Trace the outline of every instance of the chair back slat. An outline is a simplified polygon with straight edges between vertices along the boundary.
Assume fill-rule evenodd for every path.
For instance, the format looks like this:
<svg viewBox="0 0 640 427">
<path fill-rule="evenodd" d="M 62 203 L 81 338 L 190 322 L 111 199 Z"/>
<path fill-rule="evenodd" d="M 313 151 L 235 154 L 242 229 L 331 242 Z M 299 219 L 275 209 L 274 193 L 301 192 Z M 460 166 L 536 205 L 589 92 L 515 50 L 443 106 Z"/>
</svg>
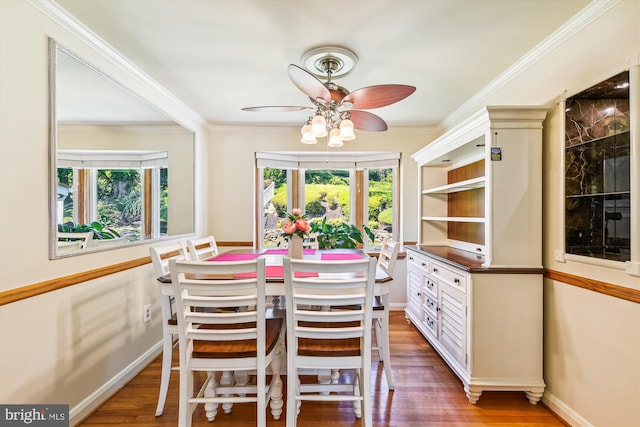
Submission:
<svg viewBox="0 0 640 427">
<path fill-rule="evenodd" d="M 398 255 L 400 245 L 399 243 L 388 238 L 383 241 L 380 253 L 378 259 L 378 266 L 391 277 L 393 276 Z"/>
<path fill-rule="evenodd" d="M 192 261 L 200 261 L 208 259 L 217 256 L 219 252 L 215 238 L 211 236 L 204 237 L 195 239 L 189 239 L 187 242 L 189 252 L 189 256 Z"/>
<path fill-rule="evenodd" d="M 159 246 L 153 246 L 149 248 L 153 267 L 156 276 L 159 277 L 169 273 L 169 260 L 172 258 L 187 258 L 187 247 L 185 241 L 180 241 L 169 245 Z"/>
</svg>

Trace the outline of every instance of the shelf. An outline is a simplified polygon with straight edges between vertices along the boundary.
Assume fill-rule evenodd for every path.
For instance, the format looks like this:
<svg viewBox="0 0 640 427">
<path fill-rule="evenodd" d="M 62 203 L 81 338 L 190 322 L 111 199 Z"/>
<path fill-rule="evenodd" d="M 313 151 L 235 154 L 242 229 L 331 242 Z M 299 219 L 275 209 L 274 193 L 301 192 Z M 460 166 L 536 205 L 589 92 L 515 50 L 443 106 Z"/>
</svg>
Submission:
<svg viewBox="0 0 640 427">
<path fill-rule="evenodd" d="M 431 221 L 454 222 L 477 223 L 484 223 L 486 218 L 478 217 L 451 217 L 429 216 L 423 216 L 421 219 L 424 221 Z"/>
<path fill-rule="evenodd" d="M 603 197 L 617 196 L 619 199 L 619 196 L 626 196 L 630 195 L 630 191 L 621 191 L 619 192 L 596 193 L 586 194 L 569 195 L 565 196 L 566 199 L 577 198 L 598 197 L 600 197 L 605 196 Z"/>
<path fill-rule="evenodd" d="M 422 191 L 422 195 L 435 194 L 445 194 L 462 191 L 466 191 L 485 187 L 485 177 L 478 177 L 475 178 L 446 185 L 430 188 Z"/>
</svg>

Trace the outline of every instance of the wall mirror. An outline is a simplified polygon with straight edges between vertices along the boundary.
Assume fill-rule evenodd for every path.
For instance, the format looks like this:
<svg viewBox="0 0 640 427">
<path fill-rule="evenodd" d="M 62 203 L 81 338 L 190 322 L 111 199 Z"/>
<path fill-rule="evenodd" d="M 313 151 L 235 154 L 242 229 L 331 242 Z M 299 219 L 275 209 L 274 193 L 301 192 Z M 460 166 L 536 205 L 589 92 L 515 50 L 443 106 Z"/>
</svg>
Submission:
<svg viewBox="0 0 640 427">
<path fill-rule="evenodd" d="M 58 43 L 50 39 L 49 54 L 50 62 L 50 259 L 112 249 L 128 245 L 147 243 L 151 240 L 194 233 L 194 133 L 179 124 L 127 88 Z"/>
</svg>

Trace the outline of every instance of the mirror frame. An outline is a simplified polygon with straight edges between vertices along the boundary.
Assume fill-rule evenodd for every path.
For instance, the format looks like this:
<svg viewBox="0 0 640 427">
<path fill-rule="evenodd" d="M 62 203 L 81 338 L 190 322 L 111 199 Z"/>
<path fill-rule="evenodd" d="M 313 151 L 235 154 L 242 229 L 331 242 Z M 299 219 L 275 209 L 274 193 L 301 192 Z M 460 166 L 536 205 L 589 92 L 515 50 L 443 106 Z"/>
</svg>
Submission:
<svg viewBox="0 0 640 427">
<path fill-rule="evenodd" d="M 194 131 L 181 124 L 174 118 L 156 105 L 141 96 L 101 70 L 74 52 L 60 44 L 55 39 L 48 37 L 48 80 L 49 86 L 48 90 L 49 126 L 48 132 L 49 140 L 49 156 L 48 160 L 49 166 L 49 256 L 51 260 L 107 251 L 152 243 L 171 239 L 195 236 L 196 222 L 195 199 L 196 192 L 195 155 L 196 148 L 195 144 L 196 136 Z M 59 50 L 77 60 L 91 70 L 106 79 L 132 96 L 152 107 L 179 126 L 192 133 L 192 151 L 191 168 L 193 172 L 192 177 L 192 214 L 191 223 L 193 231 L 189 233 L 164 236 L 158 238 L 135 240 L 118 246 L 106 247 L 95 247 L 67 253 L 58 253 L 57 195 L 57 159 L 58 137 L 57 98 L 57 76 L 58 54 Z"/>
</svg>

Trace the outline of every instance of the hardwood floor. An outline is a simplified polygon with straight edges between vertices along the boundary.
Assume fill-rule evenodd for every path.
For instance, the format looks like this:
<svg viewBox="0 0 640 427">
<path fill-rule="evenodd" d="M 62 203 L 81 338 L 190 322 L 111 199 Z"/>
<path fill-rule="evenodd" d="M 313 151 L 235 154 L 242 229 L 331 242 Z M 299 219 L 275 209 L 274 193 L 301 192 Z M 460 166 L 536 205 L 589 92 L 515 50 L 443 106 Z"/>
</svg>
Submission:
<svg viewBox="0 0 640 427">
<path fill-rule="evenodd" d="M 559 426 L 566 425 L 541 404 L 531 405 L 522 392 L 484 392 L 476 405 L 469 404 L 461 384 L 456 376 L 413 326 L 407 323 L 402 312 L 391 312 L 390 335 L 395 392 L 388 392 L 382 365 L 375 355 L 373 369 L 374 399 L 374 426 L 424 427 L 429 426 Z M 173 426 L 177 425 L 178 381 L 178 372 L 173 370 L 164 414 L 158 418 L 154 416 L 157 400 L 161 363 L 159 357 L 79 425 L 88 427 L 109 426 Z M 298 426 L 304 427 L 329 426 L 334 427 L 361 426 L 361 421 L 355 418 L 350 403 L 304 402 L 298 420 Z M 255 426 L 255 404 L 236 404 L 230 414 L 220 412 L 213 424 L 208 422 L 200 405 L 194 414 L 193 427 L 214 426 L 222 427 Z M 268 427 L 285 426 L 284 413 L 279 421 L 273 420 L 269 412 Z"/>
</svg>

